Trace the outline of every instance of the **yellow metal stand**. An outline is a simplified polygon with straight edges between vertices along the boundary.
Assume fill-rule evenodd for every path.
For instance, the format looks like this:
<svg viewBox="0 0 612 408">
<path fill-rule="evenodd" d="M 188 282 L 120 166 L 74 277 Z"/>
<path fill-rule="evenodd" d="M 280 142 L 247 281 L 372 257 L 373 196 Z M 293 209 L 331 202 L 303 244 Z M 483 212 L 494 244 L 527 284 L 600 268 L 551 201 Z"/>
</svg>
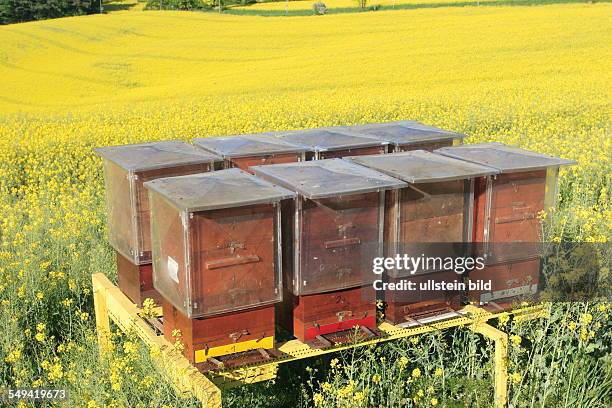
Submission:
<svg viewBox="0 0 612 408">
<path fill-rule="evenodd" d="M 109 319 L 116 323 L 122 331 L 135 333 L 150 347 L 159 349 L 159 353 L 153 353 L 155 361 L 179 393 L 187 397 L 193 396 L 202 402 L 202 407 L 221 408 L 221 391 L 210 379 L 203 375 L 181 354 L 175 350 L 171 343 L 167 342 L 162 335 L 158 335 L 139 314 L 140 309 L 134 304 L 103 274 L 94 274 L 92 278 L 97 327 L 100 350 L 103 356 L 108 347 L 109 343 L 108 337 L 110 332 Z"/>
<path fill-rule="evenodd" d="M 454 317 L 441 321 L 404 328 L 385 323 L 380 324 L 379 329 L 384 335 L 363 341 L 324 349 L 314 349 L 298 340 L 291 340 L 277 345 L 277 349 L 284 355 L 272 361 L 219 372 L 202 374 L 160 334 L 157 334 L 148 322 L 139 315 L 140 309 L 134 304 L 103 274 L 92 275 L 97 329 L 100 351 L 103 357 L 109 346 L 110 319 L 123 331 L 136 333 L 149 347 L 155 347 L 160 351 L 155 358 L 159 367 L 180 394 L 187 396 L 193 396 L 202 402 L 203 407 L 221 407 L 221 390 L 246 384 L 264 381 L 275 378 L 279 364 L 336 352 L 356 347 L 360 347 L 459 326 L 467 327 L 495 342 L 495 395 L 496 407 L 507 407 L 507 364 L 508 338 L 507 334 L 486 323 L 491 319 L 512 315 L 515 320 L 528 320 L 548 316 L 548 309 L 542 305 L 530 306 L 509 311 L 494 313 L 472 306 L 467 306 Z"/>
</svg>

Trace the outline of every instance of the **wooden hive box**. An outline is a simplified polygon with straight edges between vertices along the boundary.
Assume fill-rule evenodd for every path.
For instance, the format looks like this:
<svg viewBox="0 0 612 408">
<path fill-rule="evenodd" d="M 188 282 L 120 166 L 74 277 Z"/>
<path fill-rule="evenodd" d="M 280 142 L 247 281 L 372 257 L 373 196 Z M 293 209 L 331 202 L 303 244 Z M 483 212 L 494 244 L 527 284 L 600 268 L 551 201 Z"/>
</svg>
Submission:
<svg viewBox="0 0 612 408">
<path fill-rule="evenodd" d="M 115 251 L 116 255 L 118 286 L 124 294 L 137 305 L 141 306 L 145 299 L 149 298 L 155 301 L 157 305 L 161 304 L 161 297 L 157 291 L 153 288 L 152 263 L 137 265 L 117 251 Z"/>
<path fill-rule="evenodd" d="M 474 241 L 477 245 L 477 253 L 485 257 L 487 268 L 471 273 L 469 278 L 475 281 L 486 278 L 492 280 L 492 290 L 487 292 L 477 291 L 470 292 L 470 300 L 477 302 L 493 302 L 509 304 L 514 300 L 535 298 L 537 294 L 537 284 L 540 280 L 541 230 L 540 213 L 555 206 L 557 193 L 558 172 L 560 166 L 574 164 L 575 162 L 497 143 L 485 143 L 438 149 L 439 154 L 491 167 L 500 173 L 487 180 L 479 180 L 475 185 Z"/>
<path fill-rule="evenodd" d="M 306 148 L 306 160 L 315 160 L 339 158 L 356 155 L 382 154 L 387 153 L 388 142 L 360 136 L 343 127 L 329 127 L 327 128 L 282 132 L 278 132 L 275 136 L 283 141 Z"/>
<path fill-rule="evenodd" d="M 164 315 L 169 327 L 181 330 L 186 347 L 185 352 L 190 361 L 198 363 L 212 356 L 253 348 L 273 348 L 274 324 L 274 304 L 282 300 L 281 279 L 281 256 L 280 201 L 294 197 L 294 193 L 276 186 L 238 169 L 227 169 L 204 174 L 158 179 L 145 184 L 149 191 L 152 208 L 153 268 L 154 287 L 164 298 Z M 165 330 L 167 336 L 172 333 Z"/>
<path fill-rule="evenodd" d="M 248 172 L 250 172 L 250 166 L 297 162 L 305 160 L 306 148 L 294 145 L 274 137 L 279 132 L 271 132 L 267 133 L 243 135 L 237 136 L 219 137 L 199 138 L 193 140 L 194 145 L 205 150 L 218 155 L 224 159 L 224 168 L 229 168 L 236 167 Z"/>
<path fill-rule="evenodd" d="M 350 161 L 392 176 L 407 183 L 405 188 L 387 192 L 385 219 L 385 236 L 386 256 L 431 257 L 431 263 L 415 270 L 393 268 L 387 271 L 386 282 L 397 283 L 403 280 L 410 280 L 416 285 L 427 285 L 427 281 L 454 283 L 463 281 L 464 269 L 459 270 L 444 268 L 444 262 L 436 262 L 435 259 L 454 259 L 471 255 L 470 246 L 472 231 L 473 197 L 474 180 L 487 177 L 498 172 L 491 168 L 450 158 L 423 150 L 417 150 L 378 156 L 362 156 L 345 158 Z M 414 290 L 387 290 L 383 293 L 387 306 L 385 314 L 387 320 L 395 324 L 404 323 L 408 320 L 442 314 L 459 308 L 462 292 L 453 290 L 425 290 L 418 287 Z"/>
<path fill-rule="evenodd" d="M 220 158 L 180 141 L 162 141 L 157 142 L 105 147 L 94 149 L 103 159 L 105 180 L 109 241 L 111 245 L 117 252 L 117 266 L 119 287 L 136 303 L 140 304 L 147 297 L 160 300 L 151 285 L 150 205 L 148 196 L 142 183 L 159 178 L 212 171 Z"/>
<path fill-rule="evenodd" d="M 376 328 L 374 291 L 363 291 L 360 287 L 370 285 L 372 280 L 371 261 L 373 257 L 380 256 L 383 228 L 384 202 L 384 191 L 403 186 L 402 182 L 380 173 L 339 159 L 330 159 L 291 164 L 253 167 L 255 174 L 298 193 L 296 200 L 287 200 L 283 205 L 283 267 L 286 296 L 283 303 L 281 323 L 301 340 L 306 341 L 315 337 L 358 325 Z"/>
<path fill-rule="evenodd" d="M 465 136 L 460 133 L 444 130 L 433 126 L 425 125 L 416 121 L 405 120 L 392 122 L 373 124 L 369 124 L 346 127 L 346 129 L 360 136 L 372 138 L 390 143 L 389 144 L 388 152 L 399 152 L 415 150 L 420 150 L 433 151 L 440 148 L 460 144 Z"/>
</svg>

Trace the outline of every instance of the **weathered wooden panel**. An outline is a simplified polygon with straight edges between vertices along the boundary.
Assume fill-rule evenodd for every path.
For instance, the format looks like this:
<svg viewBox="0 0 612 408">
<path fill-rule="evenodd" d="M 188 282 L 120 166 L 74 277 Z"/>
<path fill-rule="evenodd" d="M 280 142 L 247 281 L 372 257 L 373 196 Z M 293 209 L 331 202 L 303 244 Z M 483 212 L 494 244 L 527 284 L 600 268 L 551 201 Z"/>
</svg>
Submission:
<svg viewBox="0 0 612 408">
<path fill-rule="evenodd" d="M 407 145 L 396 146 L 394 145 L 390 145 L 390 152 L 400 152 L 418 150 L 424 150 L 432 152 L 437 149 L 444 147 L 453 146 L 453 140 L 446 140 L 444 141 L 439 141 L 425 142 Z"/>
<path fill-rule="evenodd" d="M 490 263 L 495 263 L 512 259 L 527 259 L 539 255 L 539 249 L 537 245 L 506 245 L 518 243 L 529 243 L 533 244 L 541 242 L 541 223 L 538 215 L 544 208 L 546 171 L 536 171 L 505 174 L 498 175 L 493 181 L 490 205 L 489 236 L 488 235 Z M 476 182 L 474 222 L 474 242 L 484 242 L 488 239 L 485 237 L 487 198 L 485 179 Z"/>
<path fill-rule="evenodd" d="M 390 190 L 385 192 L 384 226 L 384 235 L 383 239 L 384 251 L 384 256 L 391 257 L 396 255 L 397 251 L 397 244 L 399 244 L 398 238 L 399 234 L 399 210 L 397 203 L 401 194 L 400 190 Z"/>
<path fill-rule="evenodd" d="M 343 290 L 317 294 L 297 296 L 285 290 L 283 303 L 279 310 L 279 323 L 298 338 L 303 341 L 312 340 L 318 335 L 323 335 L 350 329 L 358 325 L 376 329 L 376 311 L 374 290 L 370 287 L 359 287 Z"/>
<path fill-rule="evenodd" d="M 332 290 L 349 286 L 359 286 L 363 281 L 363 276 L 364 248 L 378 241 L 378 196 L 376 194 L 347 196 L 340 199 L 329 199 L 314 201 L 306 200 L 297 222 L 304 227 L 297 238 L 295 232 L 295 204 L 291 201 L 284 202 L 282 207 L 283 267 L 285 286 L 293 288 L 296 277 L 294 271 L 296 258 L 306 284 L 304 286 L 307 291 Z M 302 247 L 295 241 L 301 237 Z"/>
<path fill-rule="evenodd" d="M 276 302 L 280 300 L 279 286 L 277 280 L 276 207 L 272 204 L 257 205 L 192 213 L 189 219 L 182 221 L 180 212 L 160 197 L 155 202 L 156 225 L 159 242 L 157 248 L 160 267 L 155 270 L 155 287 L 175 305 L 181 305 L 195 315 L 212 315 Z M 186 236 L 184 221 L 189 232 Z M 189 257 L 189 263 L 185 258 L 187 253 Z"/>
<path fill-rule="evenodd" d="M 454 181 L 432 183 L 423 183 L 408 187 L 401 190 L 401 194 L 402 210 L 401 214 L 402 220 L 418 220 L 458 214 L 463 214 L 465 202 L 465 180 L 456 180 Z"/>
<path fill-rule="evenodd" d="M 260 340 L 274 335 L 275 328 L 274 305 L 216 316 L 203 318 L 189 319 L 167 301 L 162 301 L 164 337 L 173 344 L 177 339 L 175 330 L 180 330 L 180 340 L 185 346 L 183 352 L 191 363 L 195 363 L 195 352 L 199 350 L 206 350 L 212 348 L 255 340 Z"/>
<path fill-rule="evenodd" d="M 508 207 L 504 208 L 498 208 L 493 211 L 492 224 L 493 233 L 492 236 L 493 242 L 499 243 L 504 242 L 513 243 L 517 242 L 534 243 L 540 242 L 541 238 L 541 224 L 537 213 L 531 208 L 521 208 Z"/>
<path fill-rule="evenodd" d="M 136 173 L 137 179 L 135 180 L 136 234 L 141 255 L 141 259 L 146 259 L 151 260 L 151 243 L 150 220 L 150 210 L 149 195 L 142 183 L 159 178 L 179 176 L 207 172 L 213 170 L 211 164 L 207 163 L 182 166 L 152 170 Z"/>
<path fill-rule="evenodd" d="M 387 152 L 385 146 L 375 146 L 371 147 L 355 148 L 319 152 L 319 159 L 323 159 L 340 158 L 350 156 L 368 155 L 375 154 L 383 154 Z"/>
<path fill-rule="evenodd" d="M 154 271 L 154 287 L 164 297 L 174 303 L 185 304 L 187 300 L 192 298 L 193 294 L 188 291 L 187 277 L 187 269 L 181 266 L 185 264 L 185 229 L 180 214 L 177 209 L 164 200 L 156 196 L 153 203 L 153 207 L 156 229 L 154 246 L 156 251 L 156 263 L 159 259 Z"/>
<path fill-rule="evenodd" d="M 480 177 L 475 180 L 474 187 L 474 201 L 473 224 L 472 242 L 482 243 L 485 242 L 485 228 L 487 228 L 486 210 L 487 206 L 487 177 Z"/>
<path fill-rule="evenodd" d="M 125 256 L 130 258 L 132 262 L 136 262 L 135 233 L 133 230 L 133 209 L 131 203 L 133 199 L 130 186 L 131 182 L 128 177 L 128 172 L 115 163 L 105 160 L 104 165 L 107 211 L 109 242 L 111 246 Z M 148 262 L 143 260 L 143 264 Z"/>
<path fill-rule="evenodd" d="M 136 304 L 140 306 L 145 298 L 152 298 L 158 305 L 161 301 L 161 297 L 157 291 L 153 288 L 152 273 L 152 264 L 135 265 L 128 259 L 123 256 L 118 252 L 116 252 L 117 265 L 118 285 L 121 290 Z"/>
<path fill-rule="evenodd" d="M 110 210 L 109 215 L 109 225 L 110 243 L 125 256 L 131 259 L 136 263 L 151 263 L 151 252 L 150 207 L 148 193 L 143 185 L 144 182 L 164 177 L 170 177 L 211 171 L 211 165 L 207 163 L 179 166 L 139 172 L 135 173 L 133 181 L 128 179 L 128 173 L 113 163 L 107 163 L 106 168 L 106 184 Z"/>
<path fill-rule="evenodd" d="M 469 301 L 480 302 L 494 302 L 509 308 L 513 302 L 518 302 L 524 300 L 535 300 L 538 286 L 540 279 L 540 258 L 531 259 L 509 262 L 493 265 L 489 265 L 481 270 L 474 270 L 469 273 L 469 280 L 474 282 L 481 281 L 487 282 L 491 280 L 491 291 L 475 290 L 468 291 Z"/>
<path fill-rule="evenodd" d="M 275 302 L 278 297 L 275 275 L 276 261 L 275 241 L 276 209 L 273 205 L 258 205 L 195 213 L 190 221 L 191 241 L 191 257 L 193 300 L 198 303 L 200 309 L 219 312 L 241 308 L 249 305 Z"/>
<path fill-rule="evenodd" d="M 303 287 L 309 292 L 356 286 L 363 284 L 366 251 L 371 251 L 379 240 L 379 193 L 369 193 L 315 200 L 305 200 L 302 207 L 301 220 L 302 225 L 300 263 L 302 279 L 306 282 Z"/>
<path fill-rule="evenodd" d="M 396 324 L 404 323 L 410 320 L 439 315 L 454 310 L 458 310 L 461 305 L 461 299 L 464 293 L 463 291 L 423 290 L 418 286 L 422 284 L 426 285 L 428 281 L 439 283 L 462 282 L 464 278 L 453 271 L 443 271 L 417 275 L 412 275 L 408 277 L 398 278 L 389 277 L 387 282 L 396 283 L 403 279 L 409 280 L 417 285 L 416 290 L 412 291 L 399 291 L 389 290 L 385 291 L 385 298 L 386 304 L 385 315 L 385 319 L 390 322 Z"/>
<path fill-rule="evenodd" d="M 281 154 L 257 156 L 239 157 L 235 157 L 225 161 L 225 167 L 227 168 L 236 167 L 248 172 L 251 173 L 250 166 L 275 164 L 297 162 L 302 160 L 302 153 L 289 153 L 287 154 Z"/>
<path fill-rule="evenodd" d="M 453 243 L 464 242 L 465 224 L 465 180 L 458 180 L 440 183 L 418 184 L 415 188 L 409 187 L 401 190 L 400 207 L 400 231 L 399 242 L 403 243 L 426 242 L 446 242 Z"/>
</svg>

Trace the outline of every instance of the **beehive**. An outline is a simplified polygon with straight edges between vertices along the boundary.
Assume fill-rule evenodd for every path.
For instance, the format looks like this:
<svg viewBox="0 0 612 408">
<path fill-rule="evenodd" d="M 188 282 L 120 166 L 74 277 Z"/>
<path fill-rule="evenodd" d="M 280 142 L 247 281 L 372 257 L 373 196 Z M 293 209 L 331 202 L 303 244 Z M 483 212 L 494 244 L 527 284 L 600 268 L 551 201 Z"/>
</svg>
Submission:
<svg viewBox="0 0 612 408">
<path fill-rule="evenodd" d="M 254 348 L 266 347 L 258 340 L 274 338 L 274 304 L 281 300 L 281 253 L 280 200 L 294 197 L 294 193 L 269 183 L 238 169 L 228 169 L 214 172 L 187 176 L 158 179 L 144 184 L 149 190 L 152 213 L 153 264 L 154 287 L 166 299 L 164 316 L 168 316 L 168 327 L 178 328 L 189 335 L 184 337 L 187 356 L 191 361 L 199 362 L 215 354 L 237 349 L 236 343 L 248 342 Z M 265 341 L 272 348 L 273 342 Z"/>
<path fill-rule="evenodd" d="M 132 301 L 138 305 L 142 305 L 145 299 L 149 298 L 155 301 L 157 305 L 161 305 L 161 297 L 157 291 L 153 288 L 153 278 L 152 274 L 153 268 L 151 263 L 136 265 L 131 261 L 120 253 L 116 251 L 116 260 L 118 280 L 118 286 Z"/>
<path fill-rule="evenodd" d="M 371 263 L 372 257 L 379 256 L 383 237 L 384 191 L 403 186 L 403 182 L 378 172 L 337 159 L 265 166 L 256 166 L 252 168 L 255 174 L 298 193 L 295 200 L 283 202 L 283 266 L 285 289 L 285 317 L 280 320 L 301 340 L 309 340 L 321 334 L 327 334 L 337 328 L 348 328 L 358 325 L 375 327 L 375 309 L 373 292 L 362 291 L 361 287 L 370 284 L 372 279 Z M 347 301 L 331 301 L 339 297 Z"/>
<path fill-rule="evenodd" d="M 337 127 L 329 127 L 327 128 L 282 132 L 278 132 L 275 137 L 292 144 L 303 147 L 307 149 L 306 156 L 307 160 L 315 160 L 337 158 L 352 155 L 377 154 L 383 154 L 387 152 L 387 148 L 388 142 L 365 137 L 359 136 L 345 128 Z"/>
<path fill-rule="evenodd" d="M 416 121 L 405 120 L 392 122 L 373 124 L 369 124 L 346 127 L 346 129 L 360 136 L 368 137 L 389 143 L 389 152 L 398 152 L 414 150 L 423 150 L 432 151 L 436 149 L 461 143 L 465 135 L 455 132 L 444 130 L 433 126 L 425 125 Z"/>
<path fill-rule="evenodd" d="M 399 190 L 387 191 L 385 218 L 385 236 L 386 256 L 393 257 L 406 254 L 412 257 L 449 258 L 465 257 L 471 255 L 469 244 L 472 234 L 473 195 L 474 181 L 498 172 L 492 168 L 465 162 L 422 150 L 417 150 L 378 156 L 362 156 L 345 158 L 350 161 L 389 175 L 406 182 L 407 186 Z M 390 290 L 384 293 L 387 308 L 385 313 L 386 319 L 394 323 L 403 323 L 410 319 L 439 314 L 459 308 L 461 292 L 434 290 L 396 291 Z M 395 283 L 406 278 L 418 284 L 429 281 L 452 283 L 464 281 L 462 274 L 433 263 L 430 267 L 414 271 L 390 269 L 386 277 L 388 282 Z"/>
<path fill-rule="evenodd" d="M 216 156 L 179 141 L 163 141 L 159 142 L 105 147 L 94 149 L 103 159 L 105 179 L 109 242 L 117 252 L 118 279 L 120 288 L 136 303 L 140 304 L 145 297 L 158 298 L 150 285 L 151 261 L 150 219 L 149 202 L 143 183 L 157 178 L 205 172 L 213 170 L 215 163 L 222 160 Z"/>
<path fill-rule="evenodd" d="M 491 280 L 493 288 L 488 292 L 474 291 L 469 294 L 472 301 L 494 302 L 508 306 L 515 300 L 531 299 L 535 298 L 540 280 L 541 230 L 540 213 L 556 205 L 558 173 L 560 166 L 574 164 L 575 162 L 497 143 L 479 144 L 443 148 L 436 151 L 441 154 L 494 168 L 500 173 L 487 180 L 481 180 L 475 185 L 474 242 L 480 243 L 478 253 L 485 257 L 488 267 L 470 274 L 472 280 Z"/>
<path fill-rule="evenodd" d="M 269 132 L 271 133 L 253 134 L 236 136 L 220 137 L 199 138 L 193 140 L 195 146 L 218 155 L 224 159 L 224 167 L 229 168 L 236 167 L 246 171 L 250 172 L 249 166 L 295 162 L 304 161 L 305 157 L 306 148 L 287 143 L 273 136 L 279 132 Z"/>
</svg>

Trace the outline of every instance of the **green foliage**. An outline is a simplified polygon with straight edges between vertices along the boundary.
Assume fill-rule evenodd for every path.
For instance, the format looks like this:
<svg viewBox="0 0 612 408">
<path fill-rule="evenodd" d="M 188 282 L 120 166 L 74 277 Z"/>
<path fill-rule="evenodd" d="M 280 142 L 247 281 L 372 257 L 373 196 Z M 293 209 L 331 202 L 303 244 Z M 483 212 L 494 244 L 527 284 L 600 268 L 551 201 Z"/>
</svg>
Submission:
<svg viewBox="0 0 612 408">
<path fill-rule="evenodd" d="M 313 10 L 315 15 L 322 15 L 326 14 L 327 10 L 325 3 L 321 2 L 315 2 L 313 5 Z"/>
<path fill-rule="evenodd" d="M 337 354 L 331 362 L 323 364 L 314 363 L 307 371 L 310 377 L 303 392 L 303 399 L 312 401 L 310 405 L 333 408 L 400 407 L 477 407 L 486 408 L 494 406 L 493 367 L 494 344 L 463 327 L 395 341 L 382 345 L 350 350 Z M 515 321 L 506 317 L 491 322 L 510 334 L 508 366 L 510 407 L 606 407 L 612 396 L 611 335 L 610 303 L 557 303 L 552 306 L 550 318 L 531 321 Z"/>
<path fill-rule="evenodd" d="M 213 7 L 216 2 L 215 0 L 148 0 L 145 9 L 153 9 L 176 10 L 198 10 L 209 9 Z"/>
<path fill-rule="evenodd" d="M 0 24 L 5 24 L 37 20 L 95 13 L 99 10 L 99 2 L 95 0 L 0 0 Z"/>
</svg>

